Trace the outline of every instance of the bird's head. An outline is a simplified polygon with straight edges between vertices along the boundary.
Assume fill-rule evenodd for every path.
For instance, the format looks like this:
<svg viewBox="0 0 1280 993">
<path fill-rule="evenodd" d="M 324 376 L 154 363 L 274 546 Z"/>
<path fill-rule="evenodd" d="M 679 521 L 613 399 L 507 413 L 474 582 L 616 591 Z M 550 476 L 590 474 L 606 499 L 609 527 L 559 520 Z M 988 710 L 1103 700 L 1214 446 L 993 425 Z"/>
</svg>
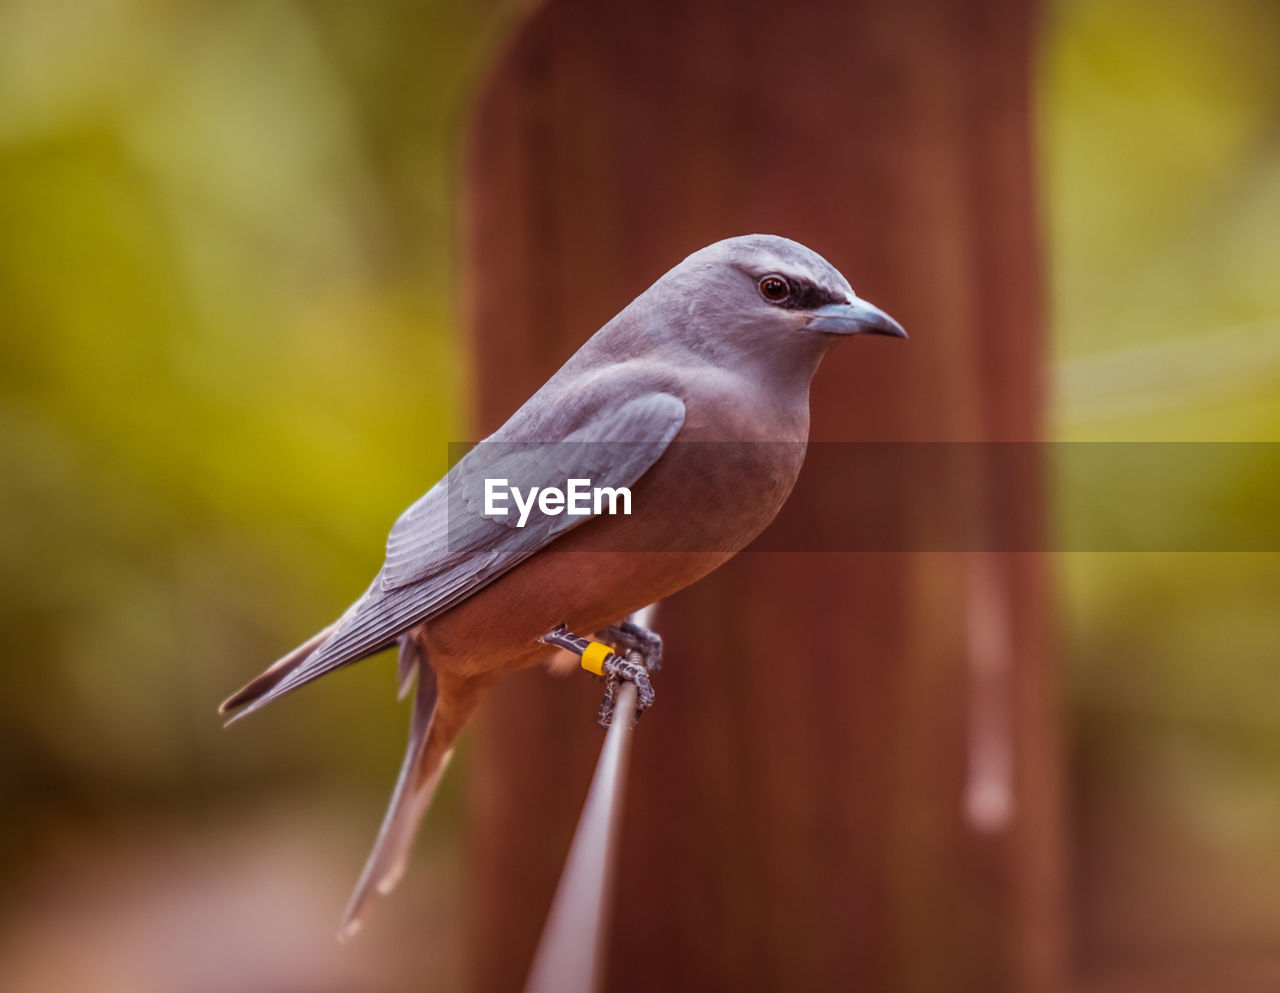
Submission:
<svg viewBox="0 0 1280 993">
<path fill-rule="evenodd" d="M 681 328 L 682 344 L 727 359 L 736 357 L 782 365 L 797 364 L 812 368 L 831 345 L 853 335 L 884 335 L 906 339 L 907 334 L 892 317 L 857 296 L 841 273 L 817 253 L 794 241 L 773 235 L 747 235 L 719 241 L 691 255 L 661 278 L 650 291 L 670 309 L 670 319 Z"/>
</svg>

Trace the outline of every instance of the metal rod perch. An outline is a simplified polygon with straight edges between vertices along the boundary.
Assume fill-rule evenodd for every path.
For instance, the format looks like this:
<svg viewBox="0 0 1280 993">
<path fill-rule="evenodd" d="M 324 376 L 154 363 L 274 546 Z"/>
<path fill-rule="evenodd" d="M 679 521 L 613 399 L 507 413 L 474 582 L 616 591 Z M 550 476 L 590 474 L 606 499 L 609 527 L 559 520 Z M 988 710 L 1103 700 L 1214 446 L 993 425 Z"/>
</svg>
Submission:
<svg viewBox="0 0 1280 993">
<path fill-rule="evenodd" d="M 621 821 L 623 789 L 634 721 L 627 717 L 636 711 L 638 690 L 631 682 L 622 682 L 617 695 L 615 713 L 624 716 L 611 722 L 525 988 L 525 993 L 593 993 L 601 988 L 604 960 L 604 944 L 609 918 Z"/>
</svg>

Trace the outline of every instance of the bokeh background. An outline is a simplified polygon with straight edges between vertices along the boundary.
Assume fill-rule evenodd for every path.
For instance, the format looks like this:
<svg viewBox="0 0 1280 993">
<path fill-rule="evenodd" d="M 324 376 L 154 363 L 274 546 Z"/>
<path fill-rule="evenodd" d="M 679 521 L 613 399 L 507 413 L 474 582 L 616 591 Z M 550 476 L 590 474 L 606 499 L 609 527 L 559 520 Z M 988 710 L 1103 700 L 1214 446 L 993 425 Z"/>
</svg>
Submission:
<svg viewBox="0 0 1280 993">
<path fill-rule="evenodd" d="M 0 708 L 0 987 L 23 991 L 460 989 L 461 760 L 444 787 L 402 889 L 355 945 L 338 948 L 331 932 L 378 822 L 403 744 L 407 712 L 392 702 L 392 659 L 364 663 L 225 733 L 213 711 L 226 692 L 327 621 L 367 584 L 393 518 L 445 469 L 448 442 L 464 437 L 455 242 L 459 150 L 470 96 L 522 11 L 500 2 L 383 3 L 94 0 L 74 5 L 0 0 L 0 610 L 5 631 Z M 1053 438 L 1070 442 L 1268 442 L 1280 434 L 1280 6 L 1250 1 L 1060 0 L 1043 8 L 1037 96 L 1042 223 L 1051 299 Z M 1197 976 L 1201 988 L 1273 988 L 1280 971 L 1280 556 L 1274 553 L 1086 551 L 1054 556 L 1066 761 L 1071 974 L 1080 988 L 1121 989 L 1136 975 Z M 1192 480 L 1196 496 L 1274 501 L 1274 476 L 1247 472 Z M 1076 522 L 1106 512 L 1104 474 L 1068 491 L 1053 513 Z"/>
</svg>

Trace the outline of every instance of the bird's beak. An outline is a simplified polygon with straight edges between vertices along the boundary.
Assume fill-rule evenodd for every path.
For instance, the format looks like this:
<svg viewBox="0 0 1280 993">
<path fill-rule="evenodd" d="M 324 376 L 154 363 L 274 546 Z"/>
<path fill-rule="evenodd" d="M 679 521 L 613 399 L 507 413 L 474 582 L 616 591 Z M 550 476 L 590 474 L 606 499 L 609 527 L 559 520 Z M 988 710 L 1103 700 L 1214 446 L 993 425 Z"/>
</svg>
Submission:
<svg viewBox="0 0 1280 993">
<path fill-rule="evenodd" d="M 842 335 L 871 334 L 891 336 L 906 339 L 908 334 L 892 317 L 870 303 L 852 296 L 847 302 L 827 305 L 816 309 L 806 326 L 809 330 Z"/>
</svg>

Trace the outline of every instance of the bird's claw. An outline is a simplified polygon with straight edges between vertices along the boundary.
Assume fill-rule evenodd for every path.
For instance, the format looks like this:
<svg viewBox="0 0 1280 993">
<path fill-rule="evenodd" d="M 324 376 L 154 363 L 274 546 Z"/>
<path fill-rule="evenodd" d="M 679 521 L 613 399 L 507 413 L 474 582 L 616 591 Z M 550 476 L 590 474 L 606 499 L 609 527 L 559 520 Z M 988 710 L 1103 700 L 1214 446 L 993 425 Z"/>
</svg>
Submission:
<svg viewBox="0 0 1280 993">
<path fill-rule="evenodd" d="M 637 691 L 636 721 L 644 710 L 653 704 L 655 696 L 649 674 L 660 664 L 662 639 L 654 633 L 629 622 L 600 631 L 600 636 L 614 643 L 615 648 L 611 651 L 603 642 L 596 647 L 609 651 L 599 664 L 599 670 L 605 680 L 605 694 L 597 718 L 598 725 L 608 728 L 613 721 L 616 708 L 616 699 L 620 682 L 625 680 L 634 684 Z M 539 639 L 543 643 L 567 650 L 581 657 L 592 649 L 592 642 L 574 634 L 563 624 Z"/>
<path fill-rule="evenodd" d="M 638 720 L 643 711 L 654 703 L 655 696 L 648 670 L 639 651 L 631 648 L 625 655 L 610 654 L 603 663 L 606 686 L 605 694 L 596 721 L 602 727 L 609 727 L 614 721 L 619 684 L 624 680 L 633 683 L 637 691 L 637 707 L 634 720 Z"/>
<path fill-rule="evenodd" d="M 652 673 L 661 670 L 663 651 L 663 639 L 656 632 L 628 620 L 615 625 L 610 626 L 597 633 L 596 637 L 626 651 L 635 651 L 639 653 L 648 672 Z"/>
</svg>

